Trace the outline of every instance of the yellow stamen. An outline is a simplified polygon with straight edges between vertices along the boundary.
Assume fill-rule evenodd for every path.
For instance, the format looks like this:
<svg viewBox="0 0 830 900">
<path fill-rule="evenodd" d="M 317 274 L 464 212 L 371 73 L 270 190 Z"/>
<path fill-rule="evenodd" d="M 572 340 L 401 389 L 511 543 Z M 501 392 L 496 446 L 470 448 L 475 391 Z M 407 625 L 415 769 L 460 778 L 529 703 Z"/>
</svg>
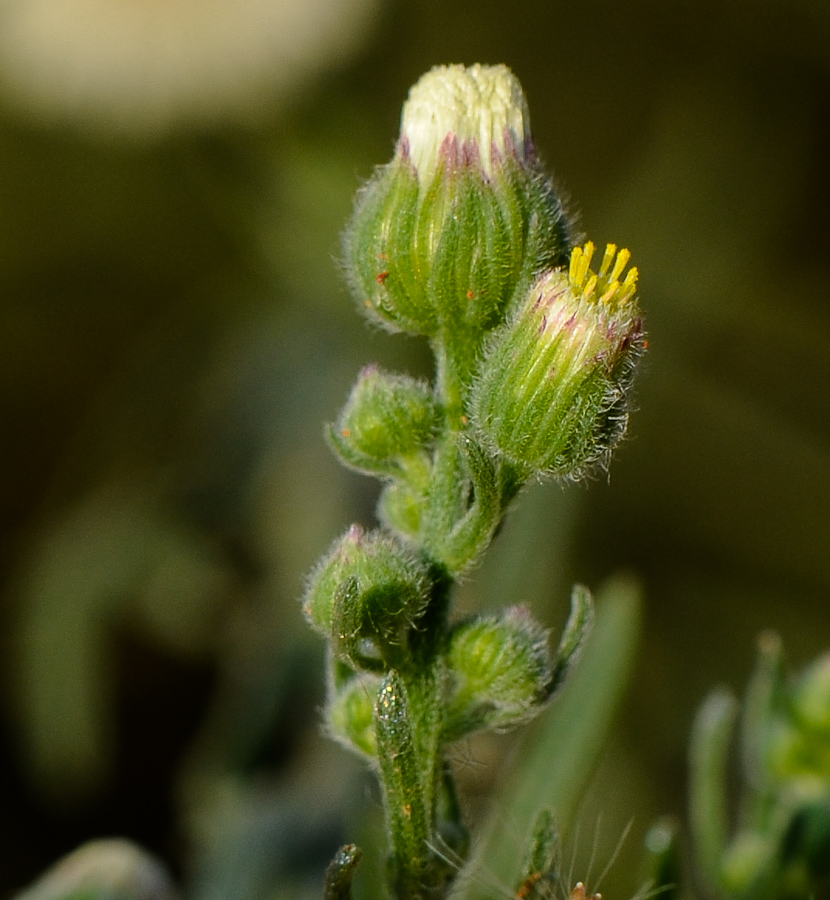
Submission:
<svg viewBox="0 0 830 900">
<path fill-rule="evenodd" d="M 597 286 L 598 278 L 597 274 L 592 274 L 583 290 L 583 300 L 589 300 Z"/>
<path fill-rule="evenodd" d="M 610 242 L 606 247 L 602 262 L 598 273 L 600 277 L 605 276 L 616 252 L 616 245 Z"/>
<path fill-rule="evenodd" d="M 630 251 L 626 249 L 622 249 L 617 256 L 614 266 L 609 276 L 610 280 L 615 281 L 617 280 L 630 259 Z"/>
<path fill-rule="evenodd" d="M 577 274 L 579 269 L 580 261 L 583 252 L 581 247 L 578 246 L 573 249 L 570 261 L 569 274 L 569 279 L 574 285 L 577 281 Z"/>
<path fill-rule="evenodd" d="M 581 287 L 584 281 L 592 259 L 595 248 L 593 242 L 589 241 L 584 245 L 582 258 L 580 262 L 580 267 L 578 283 Z"/>
<path fill-rule="evenodd" d="M 606 305 L 608 305 L 620 287 L 619 281 L 612 281 L 607 287 L 605 291 L 600 298 L 599 303 Z"/>
</svg>

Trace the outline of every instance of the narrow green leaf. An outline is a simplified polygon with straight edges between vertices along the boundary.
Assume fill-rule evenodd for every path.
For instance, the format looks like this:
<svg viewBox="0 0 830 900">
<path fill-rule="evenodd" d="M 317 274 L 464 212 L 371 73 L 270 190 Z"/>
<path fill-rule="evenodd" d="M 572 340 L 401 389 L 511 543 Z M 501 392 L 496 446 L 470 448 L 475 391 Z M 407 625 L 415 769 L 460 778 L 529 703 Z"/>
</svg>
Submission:
<svg viewBox="0 0 830 900">
<path fill-rule="evenodd" d="M 434 556 L 451 572 L 457 575 L 466 571 L 477 562 L 489 545 L 502 515 L 501 494 L 497 471 L 492 461 L 476 441 L 465 435 L 456 438 L 459 464 L 453 474 L 457 484 L 463 483 L 468 473 L 474 489 L 474 502 L 457 521 L 443 520 L 444 531 L 437 534 L 432 551 Z"/>
<path fill-rule="evenodd" d="M 561 687 L 585 643 L 592 629 L 595 615 L 593 599 L 589 590 L 581 585 L 574 585 L 571 596 L 571 610 L 558 646 L 556 658 L 549 688 L 549 696 Z"/>
<path fill-rule="evenodd" d="M 727 757 L 737 712 L 737 701 L 728 691 L 722 689 L 711 693 L 697 714 L 693 728 L 690 745 L 690 823 L 700 877 L 711 894 L 715 892 L 719 879 L 722 857 L 728 841 L 727 780 Z"/>
<path fill-rule="evenodd" d="M 516 894 L 527 900 L 550 896 L 549 880 L 555 876 L 559 850 L 559 836 L 554 815 L 550 809 L 542 809 L 538 814 L 534 823 L 529 850 L 522 870 L 521 881 L 516 887 Z"/>
<path fill-rule="evenodd" d="M 651 875 L 650 881 L 654 889 L 653 895 L 663 900 L 678 900 L 681 896 L 681 852 L 679 834 L 680 830 L 678 822 L 671 818 L 664 818 L 654 824 L 645 836 L 645 849 Z"/>
<path fill-rule="evenodd" d="M 428 843 L 431 834 L 429 814 L 425 801 L 409 699 L 401 677 L 394 670 L 383 681 L 376 704 L 375 713 L 377 748 L 392 848 L 391 878 L 397 894 L 402 897 L 408 895 L 411 889 L 420 882 L 427 867 L 429 854 Z"/>
<path fill-rule="evenodd" d="M 785 681 L 782 658 L 783 654 L 780 637 L 772 632 L 765 632 L 759 636 L 757 661 L 746 692 L 740 721 L 741 755 L 748 789 L 743 793 L 741 813 L 744 825 L 759 825 L 770 786 L 768 768 L 764 761 L 765 745 L 769 738 L 769 726 L 777 702 L 781 702 Z"/>
</svg>

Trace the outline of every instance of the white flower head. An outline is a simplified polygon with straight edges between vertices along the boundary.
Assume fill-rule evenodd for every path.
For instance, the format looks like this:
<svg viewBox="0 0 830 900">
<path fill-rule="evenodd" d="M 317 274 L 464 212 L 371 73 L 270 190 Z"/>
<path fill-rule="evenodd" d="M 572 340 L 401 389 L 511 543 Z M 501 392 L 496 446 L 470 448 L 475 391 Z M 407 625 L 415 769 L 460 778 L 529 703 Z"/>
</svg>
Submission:
<svg viewBox="0 0 830 900">
<path fill-rule="evenodd" d="M 0 96 L 42 121 L 69 121 L 111 132 L 152 135 L 183 125 L 208 125 L 217 121 L 257 119 L 298 92 L 318 69 L 347 58 L 367 34 L 378 0 L 0 0 Z"/>
<path fill-rule="evenodd" d="M 477 155 L 482 169 L 489 177 L 492 173 L 494 158 L 512 152 L 524 157 L 531 147 L 529 116 L 526 100 L 519 81 L 505 65 L 485 66 L 477 64 L 470 67 L 458 65 L 436 67 L 422 77 L 411 89 L 402 114 L 401 137 L 422 181 L 428 179 L 435 168 L 441 152 L 449 138 L 463 153 Z"/>
</svg>

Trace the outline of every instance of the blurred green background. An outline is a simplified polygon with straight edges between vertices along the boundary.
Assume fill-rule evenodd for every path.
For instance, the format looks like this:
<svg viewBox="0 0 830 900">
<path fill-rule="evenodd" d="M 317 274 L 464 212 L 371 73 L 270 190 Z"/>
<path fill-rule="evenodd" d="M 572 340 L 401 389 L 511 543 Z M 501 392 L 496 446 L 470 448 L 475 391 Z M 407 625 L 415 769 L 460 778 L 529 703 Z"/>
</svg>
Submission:
<svg viewBox="0 0 830 900">
<path fill-rule="evenodd" d="M 743 686 L 761 629 L 777 630 L 796 668 L 830 644 L 830 8 L 826 0 L 707 0 L 691 3 L 387 0 L 357 3 L 272 3 L 266 24 L 258 24 L 259 4 L 130 3 L 126 24 L 95 28 L 122 3 L 6 1 L 0 5 L 0 44 L 23 49 L 0 64 L 0 587 L 3 644 L 0 772 L 0 894 L 8 895 L 82 840 L 108 834 L 128 835 L 163 857 L 199 900 L 315 896 L 324 865 L 339 842 L 370 830 L 371 784 L 357 763 L 319 734 L 323 649 L 302 621 L 297 600 L 307 568 L 350 521 L 372 522 L 376 485 L 338 468 L 321 439 L 362 363 L 429 373 L 430 357 L 420 342 L 367 329 L 338 277 L 339 235 L 359 182 L 391 156 L 402 101 L 418 76 L 437 63 L 508 63 L 526 87 L 537 145 L 592 240 L 627 245 L 638 268 L 650 343 L 630 432 L 609 472 L 583 487 L 535 486 L 524 497 L 487 565 L 464 590 L 464 603 L 531 603 L 546 622 L 561 623 L 571 581 L 595 585 L 624 569 L 645 586 L 645 630 L 634 684 L 572 842 L 609 855 L 629 821 L 633 830 L 602 888 L 606 897 L 628 896 L 638 886 L 637 847 L 653 817 L 685 808 L 685 747 L 694 710 L 715 683 Z M 458 752 L 472 809 L 489 784 L 490 761 L 511 745 L 508 736 Z M 131 93 L 106 66 L 157 29 L 164 33 L 131 77 L 154 88 Z M 231 36 L 248 28 L 276 35 L 268 66 L 250 67 Z M 24 37 L 59 12 L 78 27 L 58 29 L 66 51 Z M 204 35 L 159 15 L 168 5 L 186 23 L 209 15 L 218 36 L 203 60 Z"/>
</svg>

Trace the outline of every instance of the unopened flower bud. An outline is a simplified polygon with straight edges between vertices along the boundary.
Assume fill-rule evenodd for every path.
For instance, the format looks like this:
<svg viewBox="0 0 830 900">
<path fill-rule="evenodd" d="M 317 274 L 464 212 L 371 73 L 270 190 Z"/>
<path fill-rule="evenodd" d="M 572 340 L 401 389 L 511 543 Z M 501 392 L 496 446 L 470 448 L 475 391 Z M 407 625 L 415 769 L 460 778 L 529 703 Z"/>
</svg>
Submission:
<svg viewBox="0 0 830 900">
<path fill-rule="evenodd" d="M 394 475 L 418 462 L 412 457 L 418 457 L 430 443 L 434 435 L 437 419 L 437 413 L 430 388 L 427 384 L 404 375 L 397 375 L 384 372 L 376 365 L 364 367 L 336 425 L 331 428 L 328 435 L 331 444 L 347 464 L 361 471 L 385 475 Z"/>
<path fill-rule="evenodd" d="M 380 676 L 367 672 L 362 672 L 341 686 L 332 697 L 327 707 L 326 718 L 330 734 L 345 745 L 371 758 L 376 755 L 376 747 L 373 716 L 375 701 L 381 683 Z"/>
<path fill-rule="evenodd" d="M 374 671 L 383 671 L 391 664 L 391 660 L 407 653 L 408 631 L 426 611 L 430 599 L 432 583 L 428 566 L 422 558 L 390 536 L 378 531 L 367 533 L 354 524 L 321 561 L 311 576 L 303 602 L 303 610 L 312 625 L 330 639 L 335 653 L 354 667 Z"/>
<path fill-rule="evenodd" d="M 353 524 L 343 536 L 337 539 L 327 554 L 319 562 L 310 575 L 303 599 L 303 611 L 310 624 L 325 636 L 330 634 L 332 622 L 332 612 L 335 594 L 343 581 L 360 570 L 362 557 L 366 540 L 366 533 L 360 525 Z"/>
<path fill-rule="evenodd" d="M 472 619 L 457 626 L 451 638 L 448 656 L 453 689 L 446 715 L 446 727 L 452 739 L 484 727 L 504 728 L 516 725 L 532 717 L 547 697 L 552 668 L 546 633 L 525 608 L 516 607 L 507 610 L 502 616 Z"/>
<path fill-rule="evenodd" d="M 457 163 L 467 156 L 478 165 L 486 177 L 492 177 L 508 151 L 526 160 L 532 153 L 528 108 L 521 86 L 506 66 L 474 66 L 467 68 L 457 65 L 435 67 L 414 85 L 403 108 L 401 131 L 421 184 L 427 187 L 431 185 L 440 165 L 448 158 Z"/>
<path fill-rule="evenodd" d="M 360 194 L 345 239 L 346 261 L 354 293 L 372 316 L 390 329 L 434 335 L 448 324 L 484 331 L 498 323 L 516 287 L 544 268 L 563 264 L 571 247 L 570 231 L 559 199 L 542 170 L 534 151 L 526 102 L 518 81 L 505 66 L 455 66 L 433 68 L 412 88 L 402 116 L 401 133 L 393 160 L 379 171 Z"/>
<path fill-rule="evenodd" d="M 546 272 L 538 279 L 511 321 L 494 334 L 472 392 L 472 417 L 486 443 L 512 463 L 539 472 L 549 472 L 564 477 L 577 477 L 589 466 L 604 461 L 627 427 L 627 391 L 633 376 L 634 365 L 645 346 L 641 316 L 635 298 L 637 271 L 634 267 L 622 276 L 630 254 L 609 244 L 596 273 L 589 268 L 594 248 L 590 242 L 574 249 L 569 267 Z"/>
</svg>

